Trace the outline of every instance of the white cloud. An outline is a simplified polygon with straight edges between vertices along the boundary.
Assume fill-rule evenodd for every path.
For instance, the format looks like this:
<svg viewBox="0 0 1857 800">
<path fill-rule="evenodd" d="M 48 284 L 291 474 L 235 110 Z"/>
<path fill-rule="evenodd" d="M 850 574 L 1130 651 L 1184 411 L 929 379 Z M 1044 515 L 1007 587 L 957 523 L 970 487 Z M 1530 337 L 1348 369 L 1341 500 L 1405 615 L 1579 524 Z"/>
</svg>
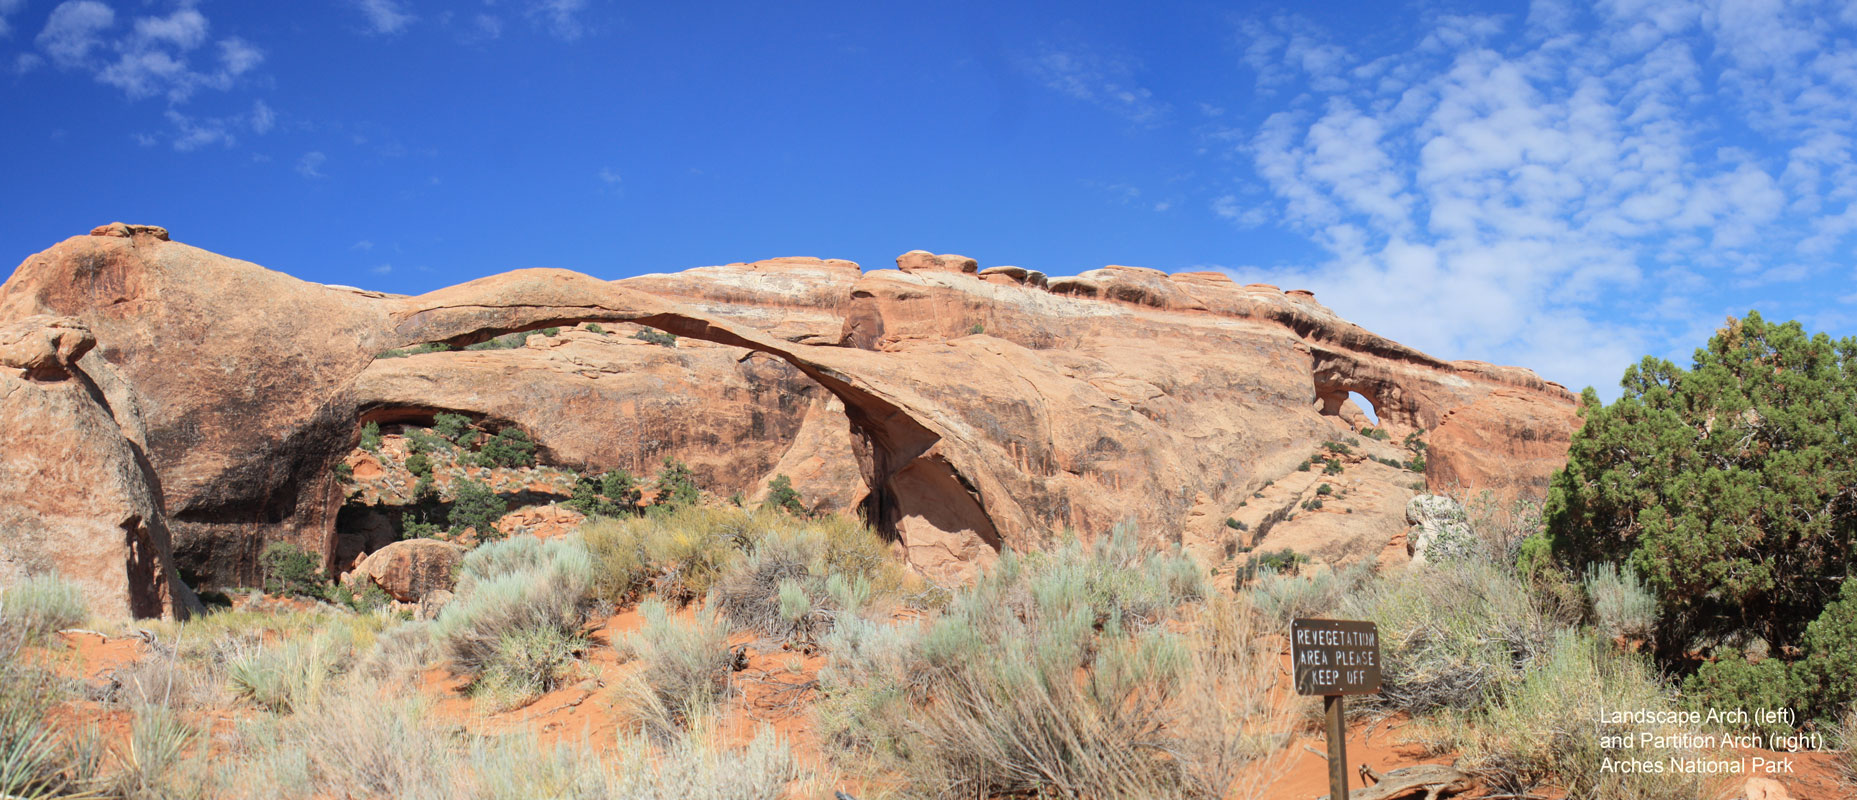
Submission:
<svg viewBox="0 0 1857 800">
<path fill-rule="evenodd" d="M 1225 193 L 1212 202 L 1212 213 L 1247 228 L 1272 223 L 1303 236 L 1327 253 L 1320 264 L 1273 269 L 1272 282 L 1309 288 L 1348 319 L 1439 356 L 1524 364 L 1568 385 L 1615 386 L 1621 370 L 1643 353 L 1668 351 L 1679 336 L 1719 324 L 1719 308 L 1746 303 L 1733 289 L 1805 281 L 1824 273 L 1828 254 L 1846 253 L 1857 230 L 1857 160 L 1848 131 L 1857 129 L 1857 53 L 1838 48 L 1808 10 L 1725 3 L 1706 9 L 1684 2 L 1607 2 L 1588 12 L 1563 3 L 1537 0 L 1526 20 L 1440 16 L 1427 19 L 1418 46 L 1360 59 L 1297 18 L 1244 22 L 1239 33 L 1260 92 L 1293 96 L 1259 119 L 1213 138 L 1236 143 L 1250 173 L 1270 191 L 1267 203 Z M 1724 124 L 1757 131 L 1753 140 L 1724 134 Z"/>
<path fill-rule="evenodd" d="M 351 250 L 364 251 L 370 251 L 374 248 L 374 244 L 371 240 L 367 240 L 360 240 L 351 246 Z"/>
<path fill-rule="evenodd" d="M 172 103 L 184 102 L 201 87 L 223 90 L 231 88 L 235 80 L 263 62 L 263 52 L 236 36 L 217 41 L 217 58 L 207 58 L 205 67 L 195 68 L 192 55 L 209 41 L 210 24 L 206 17 L 190 5 L 184 5 L 166 16 L 137 17 L 126 31 L 117 32 L 115 11 L 97 0 L 70 0 L 56 7 L 35 42 L 57 67 L 91 72 L 99 82 L 121 89 L 131 100 L 163 95 Z M 35 65 L 21 57 L 17 69 L 23 72 Z"/>
<path fill-rule="evenodd" d="M 621 174 L 609 167 L 604 167 L 596 174 L 601 181 L 609 186 L 616 186 L 622 183 L 623 179 Z"/>
<path fill-rule="evenodd" d="M 301 156 L 297 162 L 296 167 L 297 172 L 307 178 L 322 178 L 326 176 L 320 170 L 327 160 L 327 156 L 319 151 L 310 151 Z"/>
<path fill-rule="evenodd" d="M 249 116 L 249 125 L 253 132 L 262 135 L 273 129 L 276 123 L 276 115 L 273 109 L 261 99 L 254 102 L 254 106 Z"/>
<path fill-rule="evenodd" d="M 377 35 L 390 35 L 399 33 L 416 21 L 416 17 L 406 10 L 404 4 L 395 0 L 354 0 L 354 3 L 361 12 L 368 26 L 368 32 Z"/>
<path fill-rule="evenodd" d="M 1033 53 L 1020 60 L 1026 72 L 1049 88 L 1079 100 L 1091 103 L 1137 123 L 1150 124 L 1158 122 L 1170 109 L 1168 104 L 1154 97 L 1152 91 L 1140 85 L 1134 77 L 1139 64 L 1132 59 L 1103 54 L 1078 44 L 1063 48 L 1048 44 L 1040 44 Z"/>
<path fill-rule="evenodd" d="M 490 14 L 477 14 L 473 19 L 474 37 L 481 39 L 495 39 L 500 37 L 502 32 L 502 21 L 497 17 Z"/>
<path fill-rule="evenodd" d="M 574 41 L 586 34 L 586 28 L 579 16 L 586 6 L 585 0 L 536 0 L 529 9 L 529 15 L 548 32 L 557 37 L 566 41 Z"/>
<path fill-rule="evenodd" d="M 393 270 L 393 266 L 389 263 L 383 263 L 370 269 L 370 272 L 377 275 L 385 275 L 390 274 Z"/>
<path fill-rule="evenodd" d="M 100 33 L 114 25 L 115 13 L 110 7 L 96 0 L 69 0 L 54 8 L 36 39 L 37 44 L 58 66 L 71 68 L 83 66 L 93 50 L 100 48 L 103 43 Z"/>
</svg>

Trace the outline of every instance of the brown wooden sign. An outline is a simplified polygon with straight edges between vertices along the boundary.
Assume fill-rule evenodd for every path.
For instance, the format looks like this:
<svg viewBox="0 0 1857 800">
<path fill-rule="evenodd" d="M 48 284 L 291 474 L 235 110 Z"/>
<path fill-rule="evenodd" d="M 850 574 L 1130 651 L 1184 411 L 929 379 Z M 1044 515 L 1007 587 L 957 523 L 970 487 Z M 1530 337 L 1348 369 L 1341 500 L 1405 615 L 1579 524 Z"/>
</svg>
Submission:
<svg viewBox="0 0 1857 800">
<path fill-rule="evenodd" d="M 1376 625 L 1372 622 L 1316 619 L 1295 619 L 1291 628 L 1294 683 L 1297 693 L 1304 695 L 1344 695 L 1377 693 L 1381 687 L 1380 651 Z"/>
</svg>

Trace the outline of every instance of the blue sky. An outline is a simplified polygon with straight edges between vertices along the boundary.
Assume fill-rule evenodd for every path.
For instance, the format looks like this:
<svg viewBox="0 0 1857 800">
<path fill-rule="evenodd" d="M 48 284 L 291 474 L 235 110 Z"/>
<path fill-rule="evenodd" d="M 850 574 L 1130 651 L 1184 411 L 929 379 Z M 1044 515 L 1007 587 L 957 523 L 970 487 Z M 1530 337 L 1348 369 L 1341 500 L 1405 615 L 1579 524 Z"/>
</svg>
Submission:
<svg viewBox="0 0 1857 800">
<path fill-rule="evenodd" d="M 313 280 L 412 293 L 518 267 L 561 266 L 608 278 L 783 255 L 849 258 L 876 269 L 914 247 L 1066 275 L 1107 264 L 1227 271 L 1240 280 L 1308 289 L 1347 318 L 1439 356 L 1521 364 L 1577 388 L 1591 383 L 1612 397 L 1622 368 L 1646 353 L 1686 360 L 1723 318 L 1753 308 L 1841 336 L 1857 332 L 1857 143 L 1857 4 L 1632 0 L 1587 4 L 1167 3 L 706 5 L 625 4 L 592 0 L 335 0 L 289 4 L 156 0 L 0 0 L 0 173 L 5 175 L 0 258 L 16 260 L 96 224 L 118 220 L 167 225 L 178 239 Z"/>
</svg>

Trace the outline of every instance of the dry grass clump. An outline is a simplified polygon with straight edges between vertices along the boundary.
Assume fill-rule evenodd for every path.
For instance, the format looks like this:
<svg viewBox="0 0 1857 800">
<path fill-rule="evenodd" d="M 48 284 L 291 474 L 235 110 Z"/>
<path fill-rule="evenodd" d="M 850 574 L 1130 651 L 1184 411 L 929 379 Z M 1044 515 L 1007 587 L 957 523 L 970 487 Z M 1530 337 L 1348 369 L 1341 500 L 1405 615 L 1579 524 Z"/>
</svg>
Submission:
<svg viewBox="0 0 1857 800">
<path fill-rule="evenodd" d="M 583 544 L 574 537 L 544 541 L 528 535 L 482 546 L 467 554 L 461 565 L 456 598 L 443 609 L 430 631 L 457 670 L 474 676 L 472 690 L 499 707 L 514 707 L 554 688 L 574 662 L 575 655 L 586 647 L 585 626 L 593 574 L 592 558 Z"/>
<path fill-rule="evenodd" d="M 1628 565 L 1623 568 L 1611 563 L 1603 563 L 1587 568 L 1582 583 L 1591 606 L 1594 625 L 1601 637 L 1609 641 L 1622 637 L 1647 641 L 1655 630 L 1658 619 L 1658 611 L 1655 598 L 1633 568 Z"/>
<path fill-rule="evenodd" d="M 617 605 L 650 593 L 679 605 L 703 598 L 719 587 L 726 614 L 736 625 L 773 634 L 779 626 L 773 607 L 781 580 L 800 581 L 815 600 L 823 599 L 823 582 L 832 575 L 867 579 L 875 596 L 894 596 L 904 584 L 904 574 L 884 542 L 866 526 L 842 517 L 803 518 L 776 510 L 686 506 L 660 513 L 616 518 L 595 518 L 580 529 L 595 563 L 594 592 Z"/>
<path fill-rule="evenodd" d="M 1647 747 L 1608 750 L 1601 747 L 1602 735 L 1675 734 L 1682 732 L 1678 727 L 1606 724 L 1599 721 L 1601 710 L 1670 711 L 1678 707 L 1641 656 L 1617 652 L 1585 631 L 1562 629 L 1555 634 L 1549 649 L 1515 686 L 1468 718 L 1460 744 L 1464 764 L 1496 792 L 1520 795 L 1535 794 L 1547 786 L 1562 788 L 1568 796 L 1604 800 L 1689 800 L 1717 796 L 1718 782 L 1703 775 L 1668 772 L 1639 773 L 1601 770 L 1602 759 L 1626 759 L 1668 764 L 1673 757 L 1680 760 L 1717 757 L 1694 749 Z"/>
<path fill-rule="evenodd" d="M 109 786 L 102 776 L 101 749 L 95 738 L 57 730 L 45 720 L 45 714 L 57 699 L 73 692 L 64 682 L 19 656 L 19 650 L 34 633 L 29 632 L 39 621 L 21 621 L 0 612 L 0 797 L 37 798 L 65 797 L 69 798 L 100 797 Z"/>
<path fill-rule="evenodd" d="M 30 640 L 39 640 L 59 630 L 79 626 L 89 617 L 89 611 L 80 589 L 74 584 L 55 574 L 40 574 L 29 576 L 0 592 L 0 617 L 4 617 Z"/>
<path fill-rule="evenodd" d="M 839 518 L 804 520 L 786 517 L 796 524 L 763 530 L 747 556 L 723 574 L 712 594 L 715 607 L 734 627 L 784 639 L 812 640 L 830 628 L 836 618 L 847 611 L 847 603 L 862 607 L 875 600 L 886 606 L 898 596 L 904 581 L 902 570 L 877 535 L 864 526 Z"/>
<path fill-rule="evenodd" d="M 772 800 L 785 797 L 792 780 L 803 777 L 786 746 L 767 731 L 741 749 L 723 748 L 708 729 L 670 733 L 659 743 L 621 734 L 614 752 L 595 752 L 590 743 L 550 746 L 541 744 L 532 733 L 479 737 L 433 719 L 429 704 L 385 685 L 351 674 L 301 712 L 288 715 L 265 714 L 241 724 L 226 741 L 221 766 L 202 775 L 192 792 L 176 792 L 176 796 L 301 800 L 325 797 L 391 798 L 412 800 L 566 798 L 578 800 L 635 800 L 683 798 L 706 800 Z"/>
<path fill-rule="evenodd" d="M 1857 703 L 1853 703 L 1840 715 L 1838 727 L 1834 732 L 1838 743 L 1839 753 L 1835 763 L 1840 783 L 1857 793 Z"/>
<path fill-rule="evenodd" d="M 1294 619 L 1324 617 L 1335 611 L 1343 599 L 1355 593 L 1375 577 L 1378 564 L 1370 559 L 1342 568 L 1333 568 L 1321 571 L 1305 570 L 1290 572 L 1264 569 L 1259 571 L 1244 589 L 1257 611 L 1280 631 L 1287 631 Z"/>
<path fill-rule="evenodd" d="M 1362 698 L 1369 704 L 1417 715 L 1440 709 L 1469 709 L 1497 696 L 1520 680 L 1552 646 L 1554 632 L 1573 623 L 1550 617 L 1531 589 L 1511 570 L 1476 558 L 1464 558 L 1447 567 L 1412 566 L 1361 587 L 1342 603 L 1338 612 L 1345 617 L 1377 622 L 1382 648 L 1383 693 Z"/>
<path fill-rule="evenodd" d="M 287 713 L 314 701 L 352 661 L 354 656 L 353 633 L 345 628 L 332 628 L 309 637 L 293 639 L 249 649 L 236 655 L 227 665 L 228 681 L 234 695 L 271 712 Z"/>
<path fill-rule="evenodd" d="M 687 728 L 695 718 L 707 715 L 728 692 L 734 658 L 727 642 L 728 628 L 711 609 L 697 610 L 687 622 L 674 616 L 664 602 L 653 598 L 639 605 L 643 626 L 613 643 L 621 658 L 637 658 L 644 666 L 622 689 L 632 715 L 649 731 L 663 735 Z"/>
<path fill-rule="evenodd" d="M 1241 767 L 1268 753 L 1287 721 L 1271 712 L 1267 694 L 1276 677 L 1270 650 L 1259 647 L 1248 617 L 1225 598 L 1201 608 L 1188 605 L 1206 595 L 1199 567 L 1181 554 L 1141 554 L 1125 529 L 1087 550 L 1074 544 L 1053 553 L 1005 556 L 970 588 L 956 593 L 944 616 L 924 625 L 886 626 L 858 616 L 845 617 L 825 640 L 829 663 L 821 678 L 827 698 L 821 705 L 821 733 L 842 759 L 867 758 L 898 773 L 912 790 L 946 796 L 1058 796 L 1106 798 L 1225 797 Z"/>
</svg>

